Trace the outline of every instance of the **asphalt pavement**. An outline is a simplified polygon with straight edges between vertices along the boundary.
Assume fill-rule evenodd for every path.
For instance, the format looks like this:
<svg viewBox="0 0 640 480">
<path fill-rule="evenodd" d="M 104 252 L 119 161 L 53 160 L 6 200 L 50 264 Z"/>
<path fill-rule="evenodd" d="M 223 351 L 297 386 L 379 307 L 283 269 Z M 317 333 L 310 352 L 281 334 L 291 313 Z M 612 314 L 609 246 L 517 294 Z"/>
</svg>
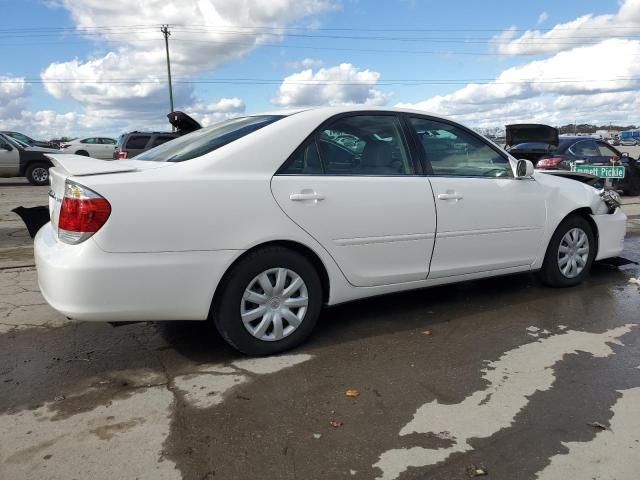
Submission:
<svg viewBox="0 0 640 480">
<path fill-rule="evenodd" d="M 47 188 L 29 186 L 20 179 L 0 182 L 0 479 L 208 479 L 462 479 L 476 476 L 497 479 L 569 479 L 636 480 L 640 469 L 640 288 L 640 265 L 596 265 L 585 284 L 568 290 L 542 287 L 531 274 L 517 275 L 398 294 L 326 309 L 310 342 L 278 358 L 249 359 L 233 351 L 205 322 L 136 323 L 115 328 L 108 324 L 69 321 L 53 311 L 38 293 L 30 238 L 11 208 L 47 204 Z M 630 217 L 624 257 L 640 263 L 640 198 L 625 198 L 625 210 Z"/>
</svg>

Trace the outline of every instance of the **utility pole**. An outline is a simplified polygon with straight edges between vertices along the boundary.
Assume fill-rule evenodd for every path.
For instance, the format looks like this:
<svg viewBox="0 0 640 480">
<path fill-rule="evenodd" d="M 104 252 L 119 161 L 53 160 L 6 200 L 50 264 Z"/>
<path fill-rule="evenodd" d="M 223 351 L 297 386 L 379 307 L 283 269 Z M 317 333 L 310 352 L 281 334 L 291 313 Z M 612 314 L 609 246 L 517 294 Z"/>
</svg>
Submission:
<svg viewBox="0 0 640 480">
<path fill-rule="evenodd" d="M 163 25 L 160 30 L 164 35 L 166 51 L 167 68 L 168 78 L 169 93 L 170 103 L 170 112 L 174 112 L 174 106 L 172 86 L 170 59 L 168 39 L 171 34 L 169 30 L 169 25 Z M 172 130 L 175 130 L 175 127 L 172 127 Z"/>
</svg>

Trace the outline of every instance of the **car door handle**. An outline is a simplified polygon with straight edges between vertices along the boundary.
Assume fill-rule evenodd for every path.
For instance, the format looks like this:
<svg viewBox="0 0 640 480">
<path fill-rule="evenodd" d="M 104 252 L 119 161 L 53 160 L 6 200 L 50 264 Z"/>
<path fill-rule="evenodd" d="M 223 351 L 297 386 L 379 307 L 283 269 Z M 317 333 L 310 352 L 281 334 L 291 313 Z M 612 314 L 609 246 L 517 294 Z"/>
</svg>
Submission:
<svg viewBox="0 0 640 480">
<path fill-rule="evenodd" d="M 463 199 L 463 195 L 458 193 L 453 192 L 455 193 L 450 193 L 438 194 L 438 199 L 441 200 L 459 200 Z"/>
<path fill-rule="evenodd" d="M 308 193 L 304 192 L 306 193 L 295 193 L 290 195 L 290 200 L 295 201 L 320 201 L 325 199 L 326 198 L 322 195 L 315 193 L 317 192 Z"/>
</svg>

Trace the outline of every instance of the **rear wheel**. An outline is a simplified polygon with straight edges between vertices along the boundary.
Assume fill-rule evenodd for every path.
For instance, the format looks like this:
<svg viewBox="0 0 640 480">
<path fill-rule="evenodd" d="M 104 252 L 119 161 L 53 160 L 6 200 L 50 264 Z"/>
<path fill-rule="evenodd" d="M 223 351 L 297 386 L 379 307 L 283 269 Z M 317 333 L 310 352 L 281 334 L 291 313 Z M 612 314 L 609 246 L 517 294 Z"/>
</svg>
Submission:
<svg viewBox="0 0 640 480">
<path fill-rule="evenodd" d="M 49 184 L 49 171 L 50 165 L 42 162 L 35 162 L 37 163 L 32 163 L 26 168 L 25 176 L 31 185 L 40 186 Z"/>
<path fill-rule="evenodd" d="M 281 247 L 268 247 L 251 253 L 239 261 L 226 276 L 221 285 L 221 290 L 213 306 L 212 315 L 217 329 L 227 342 L 243 353 L 257 356 L 274 354 L 293 348 L 305 340 L 314 328 L 320 313 L 322 302 L 322 286 L 319 276 L 312 264 L 302 255 L 294 251 Z"/>
<path fill-rule="evenodd" d="M 85 156 L 89 157 L 89 153 L 87 151 L 83 150 L 80 150 L 76 152 L 76 155 Z"/>
<path fill-rule="evenodd" d="M 596 253 L 595 235 L 590 224 L 582 217 L 578 215 L 571 215 L 560 224 L 552 237 L 547 250 L 542 268 L 539 273 L 539 277 L 543 283 L 555 287 L 567 287 L 580 284 L 589 271 Z"/>
</svg>

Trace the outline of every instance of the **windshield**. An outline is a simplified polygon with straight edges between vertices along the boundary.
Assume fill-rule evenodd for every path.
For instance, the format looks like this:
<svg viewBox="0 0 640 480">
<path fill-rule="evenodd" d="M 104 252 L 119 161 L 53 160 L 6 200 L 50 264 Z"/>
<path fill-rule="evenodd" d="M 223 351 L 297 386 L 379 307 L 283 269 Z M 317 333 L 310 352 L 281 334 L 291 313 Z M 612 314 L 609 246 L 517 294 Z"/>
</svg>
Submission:
<svg viewBox="0 0 640 480">
<path fill-rule="evenodd" d="M 23 134 L 16 132 L 12 132 L 8 134 L 8 135 L 15 139 L 23 144 L 29 145 L 31 143 L 35 141 Z"/>
<path fill-rule="evenodd" d="M 218 123 L 210 127 L 201 129 L 163 144 L 135 157 L 136 160 L 167 162 L 179 162 L 199 157 L 217 149 L 281 119 L 284 116 L 270 115 L 236 118 Z"/>
</svg>

